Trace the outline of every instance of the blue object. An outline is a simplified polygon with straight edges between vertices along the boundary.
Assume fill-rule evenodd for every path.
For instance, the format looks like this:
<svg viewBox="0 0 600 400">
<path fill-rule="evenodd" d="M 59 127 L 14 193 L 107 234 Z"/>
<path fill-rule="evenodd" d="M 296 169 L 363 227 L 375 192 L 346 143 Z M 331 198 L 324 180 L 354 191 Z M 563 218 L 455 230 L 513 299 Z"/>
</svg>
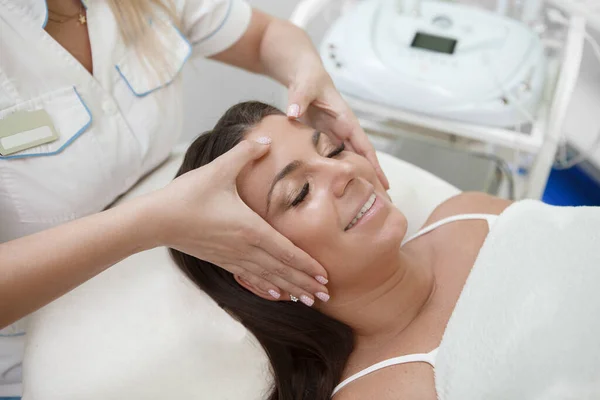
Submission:
<svg viewBox="0 0 600 400">
<path fill-rule="evenodd" d="M 543 196 L 542 201 L 548 204 L 559 206 L 600 206 L 600 184 L 586 173 L 579 165 L 566 170 L 552 170 Z"/>
</svg>

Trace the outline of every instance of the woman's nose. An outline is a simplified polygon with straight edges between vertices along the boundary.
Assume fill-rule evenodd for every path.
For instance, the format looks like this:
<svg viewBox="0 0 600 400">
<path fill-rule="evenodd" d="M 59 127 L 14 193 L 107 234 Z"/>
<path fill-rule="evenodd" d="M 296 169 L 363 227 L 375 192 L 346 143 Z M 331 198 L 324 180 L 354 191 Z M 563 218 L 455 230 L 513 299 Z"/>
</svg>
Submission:
<svg viewBox="0 0 600 400">
<path fill-rule="evenodd" d="M 332 182 L 331 183 L 333 193 L 337 197 L 342 197 L 347 189 L 349 185 L 356 177 L 356 171 L 354 165 L 351 163 L 346 161 L 332 160 L 330 168 L 331 178 Z"/>
</svg>

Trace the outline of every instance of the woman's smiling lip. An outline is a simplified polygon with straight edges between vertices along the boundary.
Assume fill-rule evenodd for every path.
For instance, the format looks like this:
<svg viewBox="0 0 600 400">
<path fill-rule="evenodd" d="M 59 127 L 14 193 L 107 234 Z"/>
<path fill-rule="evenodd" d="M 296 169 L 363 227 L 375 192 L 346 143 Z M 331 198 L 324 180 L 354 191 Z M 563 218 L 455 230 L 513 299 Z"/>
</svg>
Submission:
<svg viewBox="0 0 600 400">
<path fill-rule="evenodd" d="M 357 227 L 365 223 L 373 217 L 384 205 L 379 196 L 375 192 L 371 195 L 375 195 L 375 199 L 371 207 L 359 218 L 357 222 L 353 224 L 350 228 L 345 229 L 346 232 Z M 360 208 L 357 212 L 357 215 L 360 210 Z"/>
</svg>

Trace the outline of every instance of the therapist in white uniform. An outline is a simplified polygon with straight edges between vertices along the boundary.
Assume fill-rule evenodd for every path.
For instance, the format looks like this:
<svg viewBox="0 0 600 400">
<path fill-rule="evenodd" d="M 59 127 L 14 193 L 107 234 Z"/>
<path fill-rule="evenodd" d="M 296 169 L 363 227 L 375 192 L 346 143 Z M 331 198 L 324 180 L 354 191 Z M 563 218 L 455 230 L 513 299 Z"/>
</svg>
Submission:
<svg viewBox="0 0 600 400">
<path fill-rule="evenodd" d="M 190 57 L 208 57 L 252 71 L 266 74 L 289 88 L 289 118 L 304 117 L 317 128 L 347 142 L 379 169 L 374 151 L 356 119 L 333 86 L 305 32 L 292 25 L 250 8 L 243 0 L 33 0 L 0 0 L 0 329 L 0 388 L 0 397 L 21 395 L 21 359 L 25 335 L 22 318 L 131 254 L 157 246 L 171 246 L 235 272 L 277 296 L 284 291 L 299 297 L 326 293 L 327 274 L 320 265 L 284 238 L 248 209 L 235 193 L 235 178 L 243 166 L 269 151 L 269 137 L 257 142 L 244 142 L 209 166 L 187 174 L 157 192 L 110 209 L 110 204 L 148 173 L 165 161 L 178 138 L 182 123 L 181 69 Z"/>
</svg>

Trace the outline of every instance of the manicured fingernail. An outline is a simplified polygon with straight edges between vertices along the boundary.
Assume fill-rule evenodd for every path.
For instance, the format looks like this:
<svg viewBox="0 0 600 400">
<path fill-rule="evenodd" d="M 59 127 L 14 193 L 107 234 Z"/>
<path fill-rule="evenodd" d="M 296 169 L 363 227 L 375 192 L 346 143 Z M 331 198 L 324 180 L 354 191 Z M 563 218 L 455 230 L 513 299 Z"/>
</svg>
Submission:
<svg viewBox="0 0 600 400">
<path fill-rule="evenodd" d="M 267 145 L 271 143 L 272 141 L 270 137 L 262 136 L 264 137 L 260 137 L 256 139 L 255 138 L 255 142 L 263 145 Z"/>
<path fill-rule="evenodd" d="M 328 279 L 323 276 L 319 275 L 314 278 L 320 283 L 324 285 L 326 285 L 328 283 Z"/>
<path fill-rule="evenodd" d="M 278 299 L 280 298 L 281 294 L 275 290 L 272 289 L 267 292 L 273 297 L 273 298 Z"/>
<path fill-rule="evenodd" d="M 287 114 L 289 118 L 290 117 L 298 118 L 300 114 L 300 106 L 297 104 L 291 104 L 288 108 Z"/>
<path fill-rule="evenodd" d="M 330 297 L 327 293 L 322 292 L 318 292 L 314 295 L 318 298 L 323 302 L 325 302 L 329 301 Z"/>
<path fill-rule="evenodd" d="M 311 298 L 305 295 L 301 295 L 300 297 L 300 301 L 311 308 L 314 303 L 314 299 Z"/>
</svg>

